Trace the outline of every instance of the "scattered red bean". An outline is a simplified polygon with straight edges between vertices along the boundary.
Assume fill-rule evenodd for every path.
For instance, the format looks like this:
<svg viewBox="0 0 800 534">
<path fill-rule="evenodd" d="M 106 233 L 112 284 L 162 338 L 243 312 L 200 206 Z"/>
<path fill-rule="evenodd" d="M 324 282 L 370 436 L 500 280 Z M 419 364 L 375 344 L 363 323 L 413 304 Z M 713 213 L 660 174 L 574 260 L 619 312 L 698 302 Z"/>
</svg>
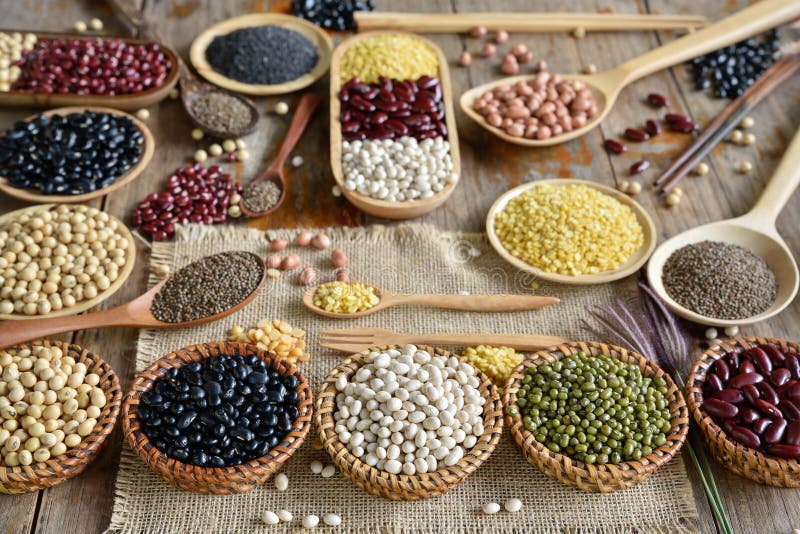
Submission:
<svg viewBox="0 0 800 534">
<path fill-rule="evenodd" d="M 668 99 L 664 96 L 658 93 L 650 93 L 647 97 L 647 101 L 653 106 L 657 108 L 665 107 L 669 105 Z"/>
<path fill-rule="evenodd" d="M 648 119 L 645 124 L 645 128 L 650 137 L 654 137 L 662 133 L 662 129 L 658 122 L 652 119 Z"/>
<path fill-rule="evenodd" d="M 683 121 L 676 121 L 670 123 L 670 128 L 672 131 L 684 133 L 690 133 L 698 129 L 699 127 L 696 123 Z"/>
<path fill-rule="evenodd" d="M 484 26 L 475 26 L 477 27 L 473 27 L 470 31 L 470 36 L 474 38 L 479 38 L 485 36 L 487 33 L 487 28 Z"/>
<path fill-rule="evenodd" d="M 459 57 L 458 62 L 459 65 L 465 67 L 470 65 L 472 60 L 472 58 L 471 54 L 467 51 L 462 51 Z"/>
<path fill-rule="evenodd" d="M 242 187 L 219 166 L 203 167 L 199 163 L 190 166 L 179 168 L 168 178 L 166 191 L 149 194 L 138 206 L 134 214 L 134 224 L 146 235 L 152 236 L 154 240 L 166 240 L 174 234 L 176 224 L 196 223 L 203 224 L 218 224 L 226 221 L 231 195 L 242 193 Z"/>
<path fill-rule="evenodd" d="M 482 48 L 481 53 L 482 57 L 489 57 L 493 56 L 496 52 L 496 46 L 491 43 L 485 43 Z"/>
<path fill-rule="evenodd" d="M 665 116 L 665 120 L 669 123 L 680 122 L 693 122 L 690 116 L 674 113 L 667 113 Z"/>
<path fill-rule="evenodd" d="M 494 37 L 494 41 L 498 44 L 502 44 L 509 40 L 509 33 L 503 30 L 498 30 Z"/>
<path fill-rule="evenodd" d="M 641 173 L 648 168 L 649 168 L 650 164 L 649 160 L 644 159 L 636 162 L 630 167 L 630 174 L 635 175 Z"/>
<path fill-rule="evenodd" d="M 604 147 L 607 151 L 612 152 L 616 154 L 621 154 L 627 150 L 627 146 L 621 142 L 617 140 L 613 139 L 606 139 L 604 142 Z"/>
<path fill-rule="evenodd" d="M 732 439 L 744 445 L 778 457 L 800 459 L 800 380 L 792 377 L 797 358 L 795 354 L 773 345 L 762 344 L 743 353 L 729 352 L 712 366 L 714 373 L 708 375 L 704 388 L 703 408 L 707 411 Z M 722 390 L 717 389 L 719 385 L 711 376 L 715 376 L 724 386 Z M 723 380 L 723 374 L 733 375 L 729 380 Z"/>
<path fill-rule="evenodd" d="M 519 73 L 519 65 L 517 60 L 514 55 L 509 53 L 504 58 L 500 69 L 503 74 L 510 75 L 515 75 Z"/>
<path fill-rule="evenodd" d="M 438 79 L 424 76 L 415 82 L 383 78 L 376 84 L 368 85 L 355 78 L 345 83 L 340 92 L 342 132 L 346 140 L 365 139 L 395 139 L 402 136 L 411 136 L 417 139 L 433 137 L 447 136 L 448 132 L 444 119 L 445 115 L 441 86 Z"/>
<path fill-rule="evenodd" d="M 593 93 L 581 82 L 563 80 L 560 75 L 543 70 L 529 81 L 520 81 L 512 85 L 501 84 L 480 96 L 473 105 L 474 109 L 480 113 L 491 126 L 503 129 L 510 136 L 531 139 L 546 139 L 582 127 L 599 112 Z"/>
<path fill-rule="evenodd" d="M 647 141 L 650 137 L 648 133 L 642 130 L 634 128 L 627 128 L 625 131 L 625 137 L 632 141 L 638 142 Z"/>
<path fill-rule="evenodd" d="M 172 68 L 172 63 L 157 43 L 130 44 L 116 38 L 71 38 L 67 39 L 39 39 L 31 52 L 26 53 L 16 64 L 21 68 L 21 75 L 14 84 L 12 89 L 37 93 L 57 93 L 85 95 L 93 94 L 109 96 L 140 93 L 163 84 Z"/>
</svg>

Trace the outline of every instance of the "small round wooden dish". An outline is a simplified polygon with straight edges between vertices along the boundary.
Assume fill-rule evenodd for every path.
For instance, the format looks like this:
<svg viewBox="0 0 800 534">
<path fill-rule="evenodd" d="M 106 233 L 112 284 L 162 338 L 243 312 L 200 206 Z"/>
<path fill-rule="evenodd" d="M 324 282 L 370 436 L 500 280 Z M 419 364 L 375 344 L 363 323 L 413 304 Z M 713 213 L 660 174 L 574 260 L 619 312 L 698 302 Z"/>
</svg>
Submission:
<svg viewBox="0 0 800 534">
<path fill-rule="evenodd" d="M 328 34 L 315 25 L 299 18 L 288 15 L 268 13 L 244 15 L 225 20 L 208 28 L 197 36 L 192 43 L 190 50 L 190 61 L 199 74 L 211 83 L 228 90 L 251 95 L 278 95 L 293 92 L 307 87 L 322 77 L 329 69 L 333 44 Z M 317 63 L 311 71 L 293 80 L 280 84 L 268 85 L 243 83 L 227 77 L 215 71 L 206 59 L 206 50 L 215 37 L 227 34 L 239 29 L 266 25 L 277 26 L 297 32 L 310 40 L 316 48 L 319 56 Z"/>
<path fill-rule="evenodd" d="M 503 423 L 501 402 L 497 389 L 486 375 L 478 370 L 478 376 L 481 382 L 478 389 L 488 402 L 484 406 L 484 432 L 476 444 L 456 465 L 439 469 L 435 472 L 418 475 L 392 474 L 372 467 L 353 455 L 339 439 L 334 429 L 335 425 L 333 414 L 336 409 L 336 397 L 338 392 L 334 383 L 341 374 L 350 378 L 364 363 L 369 350 L 347 358 L 329 373 L 321 387 L 316 403 L 315 423 L 324 447 L 340 471 L 344 474 L 357 486 L 372 494 L 392 500 L 412 501 L 426 499 L 444 494 L 462 482 L 479 467 L 492 453 L 501 436 Z M 451 356 L 450 352 L 425 346 L 418 346 L 423 350 L 443 356 Z M 389 350 L 400 346 L 383 346 L 371 350 Z"/>
<path fill-rule="evenodd" d="M 277 473 L 303 443 L 311 425 L 313 400 L 312 391 L 306 379 L 293 364 L 272 353 L 244 343 L 232 343 L 212 342 L 189 346 L 169 354 L 154 362 L 138 375 L 124 398 L 122 409 L 122 423 L 124 433 L 133 449 L 148 466 L 160 477 L 181 490 L 207 494 L 231 494 L 247 492 L 266 482 Z M 200 467 L 172 459 L 152 445 L 141 427 L 137 413 L 142 394 L 152 389 L 154 383 L 165 375 L 169 369 L 213 357 L 236 354 L 247 356 L 254 355 L 266 362 L 269 368 L 283 374 L 293 374 L 298 380 L 297 392 L 299 416 L 294 422 L 292 429 L 279 444 L 264 456 L 239 465 L 222 468 Z"/>
<path fill-rule="evenodd" d="M 672 427 L 665 443 L 650 454 L 638 460 L 611 464 L 587 464 L 563 454 L 553 452 L 534 438 L 533 434 L 524 427 L 521 414 L 505 414 L 506 423 L 513 438 L 526 460 L 548 476 L 566 484 L 588 492 L 608 493 L 629 488 L 643 481 L 677 455 L 687 436 L 689 427 L 689 417 L 688 410 L 680 391 L 668 374 L 639 354 L 620 347 L 594 342 L 569 342 L 552 348 L 527 355 L 521 364 L 517 366 L 503 388 L 503 406 L 516 405 L 516 396 L 525 373 L 531 367 L 560 360 L 565 356 L 583 351 L 588 354 L 609 356 L 639 366 L 644 376 L 664 378 L 667 384 Z"/>
<path fill-rule="evenodd" d="M 55 486 L 83 472 L 90 463 L 96 459 L 115 425 L 119 412 L 122 394 L 117 376 L 109 364 L 96 355 L 75 345 L 58 341 L 44 340 L 36 344 L 47 347 L 58 347 L 73 357 L 76 361 L 86 364 L 88 372 L 97 374 L 100 378 L 99 386 L 105 393 L 107 401 L 101 412 L 98 422 L 89 435 L 84 438 L 78 446 L 68 449 L 65 455 L 27 466 L 13 467 L 0 467 L 0 493 L 9 494 L 21 494 Z M 22 347 L 30 347 L 29 343 Z"/>
<path fill-rule="evenodd" d="M 171 60 L 171 68 L 163 84 L 139 93 L 110 96 L 102 95 L 79 95 L 75 93 L 34 93 L 26 91 L 13 90 L 9 91 L 0 91 L 0 106 L 15 107 L 44 107 L 69 106 L 106 106 L 124 110 L 135 110 L 151 106 L 165 99 L 179 80 L 179 64 L 177 54 L 170 48 L 159 43 L 162 51 Z M 18 32 L 35 34 L 38 39 L 118 39 L 126 43 L 135 45 L 153 42 L 147 40 L 123 37 L 112 37 L 101 35 L 75 34 L 34 31 L 0 29 L 4 33 Z"/>
<path fill-rule="evenodd" d="M 635 273 L 647 260 L 654 250 L 657 239 L 655 225 L 652 219 L 643 207 L 629 196 L 611 187 L 584 180 L 558 178 L 541 180 L 527 183 L 510 190 L 499 197 L 490 208 L 486 221 L 486 234 L 493 247 L 502 258 L 522 271 L 535 275 L 539 279 L 558 283 L 576 285 L 589 285 L 606 283 L 620 279 Z M 495 232 L 495 218 L 506 206 L 511 199 L 530 189 L 542 185 L 557 186 L 585 185 L 612 197 L 632 210 L 642 228 L 643 242 L 639 249 L 631 255 L 625 263 L 615 270 L 575 276 L 546 272 L 525 262 L 509 253 L 503 245 Z"/>
<path fill-rule="evenodd" d="M 133 121 L 143 136 L 142 150 L 139 161 L 126 173 L 120 176 L 109 186 L 92 192 L 78 195 L 48 195 L 42 194 L 32 189 L 22 189 L 11 186 L 6 178 L 0 175 L 0 191 L 9 196 L 30 202 L 81 203 L 110 193 L 125 186 L 139 176 L 148 164 L 154 154 L 155 142 L 152 134 L 147 126 L 135 117 L 125 112 L 109 108 L 96 106 L 74 106 L 54 109 L 26 117 L 23 121 L 28 122 L 33 120 L 40 115 L 52 116 L 57 115 L 63 116 L 72 113 L 79 113 L 90 111 L 126 117 Z"/>
<path fill-rule="evenodd" d="M 118 226 L 117 231 L 124 236 L 128 243 L 126 251 L 126 261 L 124 266 L 120 268 L 118 278 L 105 290 L 92 299 L 81 301 L 72 307 L 42 315 L 4 314 L 0 314 L 0 320 L 31 320 L 60 317 L 74 315 L 92 308 L 109 298 L 126 282 L 132 271 L 136 260 L 136 253 L 135 242 L 130 231 L 122 221 L 109 214 L 109 218 L 117 222 Z M 20 209 L 0 216 L 0 228 L 7 223 L 26 213 L 34 212 L 42 208 L 54 209 L 59 204 L 39 204 Z"/>
<path fill-rule="evenodd" d="M 696 359 L 688 377 L 686 389 L 686 399 L 693 417 L 701 430 L 706 444 L 714 458 L 732 472 L 759 483 L 779 487 L 800 487 L 800 462 L 768 455 L 728 438 L 725 432 L 702 407 L 703 399 L 703 386 L 710 368 L 716 361 L 731 352 L 742 353 L 755 346 L 762 344 L 771 344 L 800 353 L 800 343 L 772 338 L 748 337 L 747 338 L 729 339 L 708 349 Z"/>
<path fill-rule="evenodd" d="M 379 217 L 390 219 L 408 219 L 421 216 L 437 208 L 451 196 L 457 185 L 458 181 L 448 184 L 439 192 L 427 199 L 408 202 L 390 202 L 369 197 L 346 189 L 342 161 L 341 109 L 339 95 L 342 84 L 340 77 L 340 61 L 343 54 L 352 46 L 366 39 L 385 34 L 399 34 L 418 39 L 424 43 L 437 54 L 439 63 L 439 78 L 442 90 L 442 98 L 445 109 L 445 120 L 448 131 L 447 141 L 450 145 L 450 154 L 453 166 L 453 171 L 460 179 L 461 165 L 456 118 L 453 107 L 452 90 L 448 66 L 448 60 L 441 48 L 431 41 L 418 35 L 395 31 L 374 31 L 361 33 L 350 37 L 342 42 L 334 51 L 331 63 L 330 106 L 330 144 L 331 166 L 335 180 L 345 198 L 363 212 Z"/>
</svg>

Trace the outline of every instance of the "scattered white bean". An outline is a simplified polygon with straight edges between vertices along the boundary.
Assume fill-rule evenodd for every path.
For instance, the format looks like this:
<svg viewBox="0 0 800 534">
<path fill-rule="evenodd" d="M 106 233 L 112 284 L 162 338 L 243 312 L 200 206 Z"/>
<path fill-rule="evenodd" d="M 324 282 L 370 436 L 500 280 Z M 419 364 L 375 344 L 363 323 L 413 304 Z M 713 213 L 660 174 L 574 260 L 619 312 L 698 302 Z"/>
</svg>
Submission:
<svg viewBox="0 0 800 534">
<path fill-rule="evenodd" d="M 311 472 L 315 474 L 320 474 L 323 469 L 323 465 L 320 461 L 316 461 L 316 460 L 311 462 L 310 467 Z"/>
<path fill-rule="evenodd" d="M 342 521 L 341 517 L 335 514 L 326 514 L 323 518 L 324 523 L 329 526 L 336 527 L 341 525 Z"/>
<path fill-rule="evenodd" d="M 716 328 L 711 327 L 706 330 L 704 336 L 705 334 L 706 339 L 710 340 L 718 337 L 718 332 Z"/>
<path fill-rule="evenodd" d="M 506 511 L 514 513 L 520 511 L 522 508 L 523 504 L 521 500 L 517 498 L 510 498 L 504 503 L 504 507 Z"/>
<path fill-rule="evenodd" d="M 484 514 L 488 514 L 489 515 L 494 514 L 500 511 L 501 507 L 498 503 L 490 502 L 483 505 L 482 510 Z"/>
<path fill-rule="evenodd" d="M 291 165 L 294 167 L 299 167 L 303 165 L 304 161 L 303 157 L 298 155 L 293 157 L 291 161 Z"/>
<path fill-rule="evenodd" d="M 322 469 L 320 474 L 324 478 L 329 478 L 333 477 L 336 473 L 336 467 L 333 465 L 327 465 Z"/>
<path fill-rule="evenodd" d="M 308 515 L 303 518 L 302 523 L 303 527 L 307 529 L 313 529 L 317 527 L 320 521 L 318 516 L 314 515 Z"/>
<path fill-rule="evenodd" d="M 727 337 L 736 337 L 739 333 L 739 327 L 737 326 L 730 326 L 725 328 L 724 332 Z"/>
<path fill-rule="evenodd" d="M 277 514 L 279 518 L 282 522 L 290 522 L 293 520 L 293 516 L 291 512 L 287 510 L 278 510 Z"/>
<path fill-rule="evenodd" d="M 282 492 L 288 490 L 289 480 L 287 475 L 283 473 L 279 473 L 275 478 L 274 484 L 277 490 Z"/>
<path fill-rule="evenodd" d="M 264 511 L 261 515 L 261 519 L 264 524 L 271 525 L 277 525 L 280 521 L 279 515 L 272 511 Z"/>
</svg>

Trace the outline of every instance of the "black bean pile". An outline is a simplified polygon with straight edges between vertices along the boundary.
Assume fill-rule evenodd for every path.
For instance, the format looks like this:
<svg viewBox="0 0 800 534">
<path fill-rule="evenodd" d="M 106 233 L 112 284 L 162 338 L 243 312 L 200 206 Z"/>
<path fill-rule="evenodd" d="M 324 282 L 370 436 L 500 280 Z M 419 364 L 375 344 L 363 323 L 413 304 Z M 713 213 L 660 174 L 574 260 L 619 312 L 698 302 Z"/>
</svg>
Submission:
<svg viewBox="0 0 800 534">
<path fill-rule="evenodd" d="M 779 45 L 779 36 L 777 30 L 772 30 L 758 38 L 751 38 L 696 58 L 691 61 L 694 82 L 696 89 L 701 90 L 710 88 L 713 95 L 720 98 L 735 98 L 739 96 L 763 74 L 773 63 L 777 56 Z"/>
<path fill-rule="evenodd" d="M 83 113 L 71 113 L 67 115 L 39 116 L 28 122 L 17 122 L 0 140 L 0 174 L 6 178 L 11 186 L 22 189 L 35 189 L 46 195 L 77 195 L 91 192 L 108 186 L 138 163 L 142 152 L 143 134 L 129 117 L 88 111 Z"/>
<path fill-rule="evenodd" d="M 777 292 L 777 282 L 774 274 L 764 260 L 749 250 L 737 245 L 712 241 L 703 241 L 688 245 L 674 252 L 664 264 L 662 276 L 664 286 L 668 295 L 683 307 L 707 317 L 728 320 L 746 319 L 764 312 L 774 303 Z"/>
<path fill-rule="evenodd" d="M 223 312 L 241 302 L 256 289 L 263 277 L 264 269 L 263 261 L 255 254 L 237 251 L 220 253 L 200 259 L 177 271 L 165 284 L 155 296 L 151 308 L 153 315 L 160 321 L 174 323 L 190 321 Z"/>
<path fill-rule="evenodd" d="M 309 72 L 313 69 L 319 58 L 318 52 L 311 41 L 300 33 L 277 26 L 266 25 L 241 29 L 216 37 L 206 49 L 206 59 L 215 71 L 229 78 L 243 83 L 273 85 L 292 81 Z"/>
<path fill-rule="evenodd" d="M 155 382 L 152 390 L 143 394 L 137 413 L 144 432 L 155 447 L 170 457 L 182 462 L 205 467 L 223 467 L 237 465 L 266 455 L 269 450 L 277 446 L 292 428 L 295 420 L 299 416 L 297 387 L 299 382 L 294 375 L 282 375 L 266 367 L 265 362 L 254 355 L 246 356 L 236 354 L 217 356 L 169 370 L 165 377 Z"/>
<path fill-rule="evenodd" d="M 292 12 L 295 16 L 305 19 L 322 28 L 336 30 L 355 30 L 357 26 L 353 14 L 358 11 L 374 11 L 374 0 L 292 0 Z"/>
</svg>

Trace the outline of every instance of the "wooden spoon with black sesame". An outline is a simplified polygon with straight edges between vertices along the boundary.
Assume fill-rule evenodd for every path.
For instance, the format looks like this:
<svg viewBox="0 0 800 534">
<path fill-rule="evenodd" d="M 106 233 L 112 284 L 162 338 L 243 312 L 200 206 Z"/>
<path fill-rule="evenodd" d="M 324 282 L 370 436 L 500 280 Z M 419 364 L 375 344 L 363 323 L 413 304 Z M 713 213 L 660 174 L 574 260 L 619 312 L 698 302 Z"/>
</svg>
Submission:
<svg viewBox="0 0 800 534">
<path fill-rule="evenodd" d="M 204 257 L 179 270 L 172 276 L 160 282 L 144 294 L 129 302 L 111 309 L 81 315 L 0 323 L 0 349 L 61 333 L 80 330 L 115 327 L 156 328 L 186 328 L 218 320 L 240 310 L 256 297 L 266 280 L 266 268 L 262 259 L 258 256 L 249 252 L 233 251 Z"/>
</svg>

